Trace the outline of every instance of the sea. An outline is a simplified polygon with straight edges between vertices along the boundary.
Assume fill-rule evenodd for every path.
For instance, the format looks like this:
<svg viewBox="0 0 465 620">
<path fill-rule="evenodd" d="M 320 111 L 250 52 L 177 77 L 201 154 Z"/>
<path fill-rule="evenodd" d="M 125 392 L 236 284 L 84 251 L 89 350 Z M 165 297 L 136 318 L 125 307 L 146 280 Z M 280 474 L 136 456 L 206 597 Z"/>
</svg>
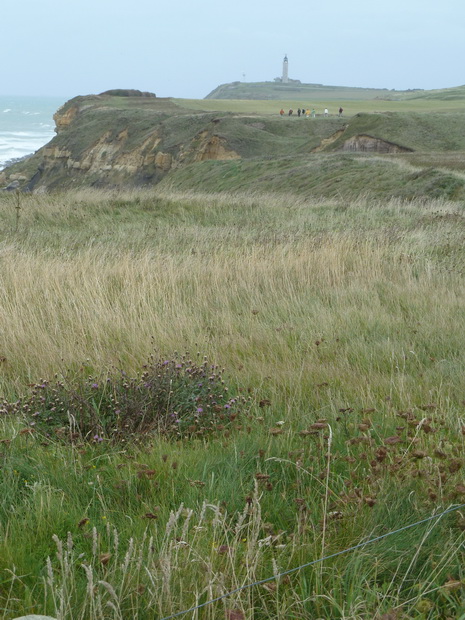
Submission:
<svg viewBox="0 0 465 620">
<path fill-rule="evenodd" d="M 53 116 L 59 107 L 65 103 L 66 98 L 35 96 L 6 96 L 0 95 L 0 170 L 17 160 L 32 154 L 51 140 L 55 136 Z"/>
</svg>

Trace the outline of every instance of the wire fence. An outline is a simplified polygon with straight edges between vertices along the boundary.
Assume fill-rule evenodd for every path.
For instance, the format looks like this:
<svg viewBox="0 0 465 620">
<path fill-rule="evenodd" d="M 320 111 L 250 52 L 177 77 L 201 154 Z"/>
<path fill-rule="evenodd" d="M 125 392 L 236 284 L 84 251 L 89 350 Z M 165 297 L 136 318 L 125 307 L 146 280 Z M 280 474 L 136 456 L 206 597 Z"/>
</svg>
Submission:
<svg viewBox="0 0 465 620">
<path fill-rule="evenodd" d="M 465 508 L 465 504 L 461 504 L 450 508 L 442 512 L 376 537 L 360 543 L 356 545 L 312 561 L 272 576 L 252 583 L 246 584 L 215 598 L 190 608 L 162 618 L 159 620 L 170 620 L 195 611 L 231 596 L 241 591 L 270 582 L 303 569 L 356 550 L 391 536 L 431 521 L 435 519 L 439 519 L 452 512 Z"/>
</svg>

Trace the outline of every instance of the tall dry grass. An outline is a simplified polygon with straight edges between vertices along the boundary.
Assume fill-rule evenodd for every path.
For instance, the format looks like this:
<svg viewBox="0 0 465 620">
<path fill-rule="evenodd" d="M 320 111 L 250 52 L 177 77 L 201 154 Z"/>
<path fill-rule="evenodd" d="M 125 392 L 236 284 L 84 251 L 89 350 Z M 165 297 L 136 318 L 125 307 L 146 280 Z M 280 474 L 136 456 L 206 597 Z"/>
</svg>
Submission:
<svg viewBox="0 0 465 620">
<path fill-rule="evenodd" d="M 23 384 L 89 359 L 95 367 L 122 362 L 134 368 L 153 350 L 201 349 L 235 370 L 245 363 L 248 376 L 258 382 L 271 373 L 281 377 L 276 383 L 300 393 L 302 383 L 321 383 L 329 378 L 340 387 L 334 392 L 339 400 L 394 395 L 409 401 L 436 389 L 426 378 L 423 390 L 415 379 L 418 368 L 430 374 L 429 358 L 441 356 L 444 341 L 449 351 L 443 368 L 455 387 L 461 370 L 463 288 L 460 269 L 444 263 L 443 257 L 433 255 L 450 241 L 451 232 L 421 221 L 437 211 L 438 205 L 387 205 L 390 220 L 376 204 L 335 205 L 271 202 L 269 198 L 171 196 L 167 198 L 129 197 L 115 205 L 116 216 L 111 213 L 112 198 L 100 209 L 92 194 L 90 200 L 40 202 L 23 208 L 20 232 L 2 241 L 0 312 L 3 318 L 0 348 L 4 391 L 19 390 Z M 400 228 L 404 220 L 410 220 L 411 230 Z M 365 230 L 356 227 L 363 216 Z M 151 199 L 156 203 L 155 213 L 150 211 Z"/>
<path fill-rule="evenodd" d="M 21 423 L 2 419 L 0 453 L 3 464 L 0 499 L 0 600 L 6 613 L 47 610 L 62 618 L 150 617 L 178 611 L 250 581 L 339 550 L 460 501 L 463 494 L 461 454 L 464 448 L 464 218 L 460 205 L 445 202 L 375 203 L 367 197 L 348 203 L 253 195 L 97 194 L 89 193 L 22 197 L 18 222 L 14 197 L 0 196 L 0 390 L 8 400 L 28 391 L 27 383 L 82 365 L 93 374 L 113 364 L 131 373 L 153 352 L 199 351 L 224 367 L 237 386 L 250 391 L 257 403 L 251 414 L 228 435 L 205 441 L 168 442 L 156 437 L 146 449 L 104 446 L 67 447 L 41 443 L 41 437 L 20 433 Z M 297 617 L 360 618 L 396 608 L 419 614 L 420 606 L 451 615 L 461 606 L 461 513 L 433 528 L 413 533 L 281 583 L 242 594 L 205 612 L 207 618 L 240 611 L 246 618 Z M 204 502 L 211 516 L 205 522 Z"/>
</svg>

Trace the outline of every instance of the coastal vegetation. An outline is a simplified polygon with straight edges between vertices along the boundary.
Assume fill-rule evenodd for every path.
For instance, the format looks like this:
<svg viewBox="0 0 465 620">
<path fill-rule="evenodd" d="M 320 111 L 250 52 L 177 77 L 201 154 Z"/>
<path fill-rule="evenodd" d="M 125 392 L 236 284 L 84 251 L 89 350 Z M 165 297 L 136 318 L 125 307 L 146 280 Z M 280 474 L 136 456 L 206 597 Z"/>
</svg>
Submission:
<svg viewBox="0 0 465 620">
<path fill-rule="evenodd" d="M 429 192 L 428 182 L 420 178 L 432 176 L 433 196 L 457 199 L 461 196 L 463 181 L 435 168 L 450 170 L 443 158 L 455 154 L 454 171 L 463 170 L 465 143 L 462 132 L 464 87 L 441 91 L 414 91 L 392 99 L 344 99 L 345 89 L 332 88 L 331 97 L 310 99 L 305 94 L 292 100 L 185 100 L 140 96 L 121 96 L 114 94 L 132 92 L 113 90 L 102 94 L 76 97 L 65 103 L 54 115 L 57 134 L 50 143 L 27 159 L 0 172 L 0 186 L 35 192 L 89 187 L 106 189 L 153 187 L 163 181 L 173 187 L 191 189 L 185 178 L 191 178 L 194 185 L 202 180 L 216 161 L 227 168 L 217 168 L 229 187 L 217 188 L 217 177 L 207 191 L 219 189 L 277 191 L 320 196 L 337 191 L 334 184 L 328 187 L 327 178 L 318 183 L 322 165 L 337 175 L 354 180 L 359 171 L 362 186 L 368 183 L 368 191 L 389 197 L 407 197 L 408 193 Z M 354 161 L 346 156 L 365 153 L 396 156 L 395 162 L 412 163 L 413 186 L 406 170 L 374 160 L 355 173 L 352 166 L 361 167 L 360 159 Z M 425 153 L 429 156 L 428 166 L 417 165 Z M 357 197 L 360 190 L 354 182 L 353 193 Z M 343 183 L 339 195 L 344 195 L 347 184 Z M 238 177 L 237 170 L 240 163 L 244 168 Z M 282 118 L 279 113 L 280 108 L 286 111 Z M 307 111 L 299 117 L 296 110 Z M 341 106 L 344 110 L 342 116 L 337 113 Z M 315 119 L 309 114 L 315 109 Z M 305 182 L 310 176 L 311 186 Z M 298 187 L 291 187 L 294 179 Z M 332 154 L 331 159 L 321 157 Z"/>
<path fill-rule="evenodd" d="M 465 494 L 463 479 L 464 407 L 463 253 L 464 217 L 461 203 L 443 200 L 307 199 L 296 196 L 148 192 L 87 192 L 20 197 L 1 196 L 2 330 L 0 345 L 3 412 L 1 419 L 1 608 L 5 619 L 25 612 L 47 612 L 60 618 L 162 618 L 237 588 L 344 549 L 462 503 Z M 459 510 L 431 523 L 226 598 L 204 609 L 204 618 L 364 617 L 391 613 L 391 617 L 458 617 L 463 604 L 463 513 Z M 245 400 L 235 418 L 216 419 L 208 433 L 174 436 L 150 427 L 121 434 L 78 431 L 73 441 L 63 441 L 73 424 L 47 409 L 51 427 L 33 423 L 44 415 L 38 402 L 16 414 L 11 410 L 40 389 L 51 393 L 66 375 L 66 387 L 57 390 L 58 405 L 88 385 L 94 416 L 101 414 L 104 391 L 91 387 L 112 377 L 108 395 L 119 398 L 150 357 L 173 362 L 188 351 L 185 361 L 223 368 L 226 388 Z M 66 413 L 77 418 L 78 407 L 66 405 Z"/>
<path fill-rule="evenodd" d="M 439 114 L 430 98 L 431 115 L 391 114 L 353 116 L 354 138 L 365 126 L 380 139 L 412 148 L 406 153 L 333 152 L 337 138 L 323 151 L 311 152 L 345 120 L 331 118 L 304 134 L 312 119 L 244 117 L 239 131 L 230 108 L 222 127 L 242 156 L 230 160 L 189 161 L 160 176 L 155 187 L 90 189 L 83 183 L 64 192 L 0 192 L 0 469 L 0 616 L 8 620 L 25 613 L 45 613 L 61 620 L 184 618 L 243 620 L 327 618 L 431 619 L 464 617 L 465 460 L 464 199 L 463 146 L 456 112 Z M 176 129 L 189 136 L 190 113 L 174 114 L 180 103 L 164 101 L 162 139 L 178 149 Z M 112 99 L 119 122 L 136 105 L 135 124 L 147 134 L 147 115 L 129 96 Z M 88 111 L 95 128 L 99 110 Z M 141 98 L 147 111 L 156 99 Z M 258 155 L 261 134 L 265 153 Z M 266 128 L 244 127 L 259 122 Z"/>
</svg>

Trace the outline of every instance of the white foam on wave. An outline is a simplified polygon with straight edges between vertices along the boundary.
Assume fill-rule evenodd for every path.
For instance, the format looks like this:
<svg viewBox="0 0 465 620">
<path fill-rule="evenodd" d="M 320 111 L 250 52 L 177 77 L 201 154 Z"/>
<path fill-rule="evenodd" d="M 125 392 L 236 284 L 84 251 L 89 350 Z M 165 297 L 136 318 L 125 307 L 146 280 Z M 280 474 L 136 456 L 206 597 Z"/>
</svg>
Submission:
<svg viewBox="0 0 465 620">
<path fill-rule="evenodd" d="M 13 140 L 17 138 L 22 139 L 32 138 L 37 139 L 42 139 L 48 135 L 53 136 L 55 132 L 49 131 L 42 131 L 36 130 L 38 131 L 0 131 L 0 136 L 2 136 L 6 139 L 11 139 Z"/>
<path fill-rule="evenodd" d="M 50 132 L 0 132 L 0 170 L 4 168 L 6 163 L 13 159 L 21 158 L 34 153 L 48 142 L 50 141 L 54 134 L 51 130 Z"/>
<path fill-rule="evenodd" d="M 8 113 L 12 111 L 10 108 L 6 108 L 8 109 L 4 109 L 3 112 L 4 113 Z"/>
<path fill-rule="evenodd" d="M 4 168 L 6 164 L 12 160 L 21 158 L 31 154 L 35 152 L 35 151 L 26 150 L 26 151 L 20 148 L 16 148 L 10 147 L 6 149 L 2 149 L 0 146 L 0 171 Z"/>
</svg>

